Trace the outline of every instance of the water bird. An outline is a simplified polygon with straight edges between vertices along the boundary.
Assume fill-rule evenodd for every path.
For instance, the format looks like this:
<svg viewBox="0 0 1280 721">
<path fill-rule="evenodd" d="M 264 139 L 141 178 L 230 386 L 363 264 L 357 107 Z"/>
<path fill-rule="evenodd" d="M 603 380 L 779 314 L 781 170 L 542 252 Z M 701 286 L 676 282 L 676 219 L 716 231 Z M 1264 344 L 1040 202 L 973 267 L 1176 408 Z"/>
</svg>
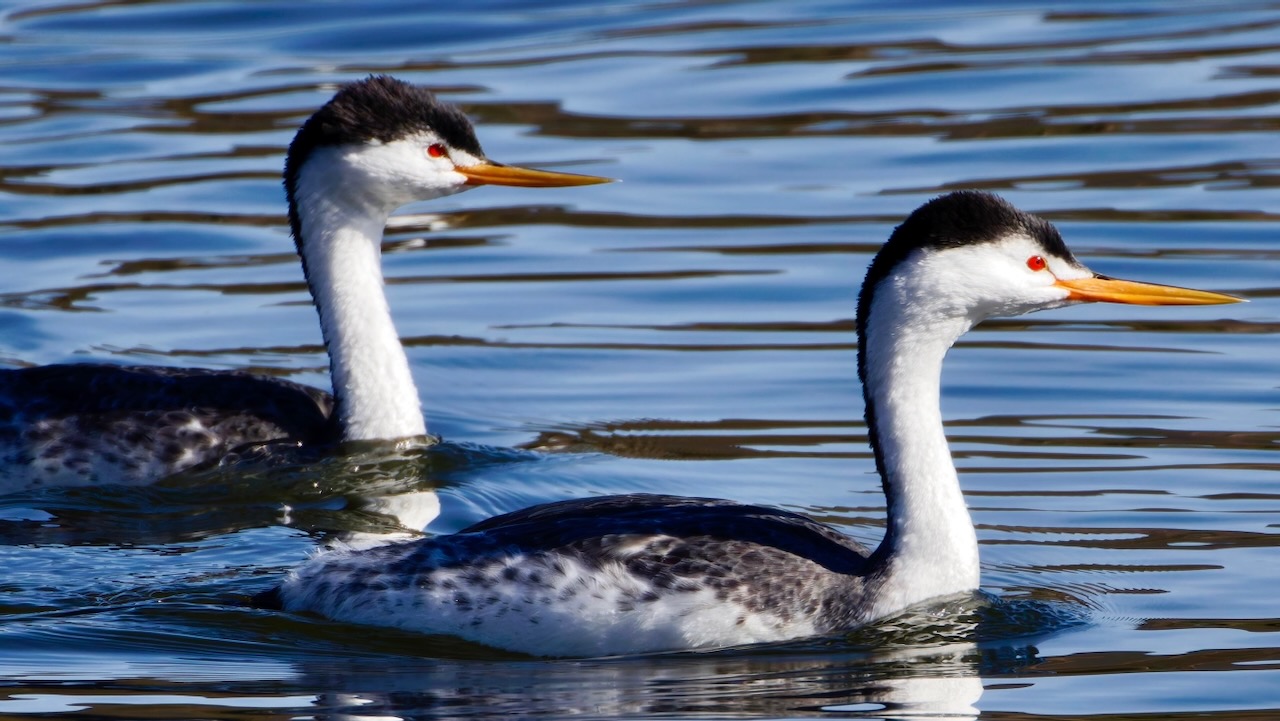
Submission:
<svg viewBox="0 0 1280 721">
<path fill-rule="evenodd" d="M 925 602 L 974 591 L 979 585 L 979 547 L 944 433 L 940 407 L 940 379 L 944 355 L 958 338 L 981 320 L 1086 302 L 1168 305 L 1223 304 L 1239 300 L 1217 293 L 1114 279 L 1091 272 L 1074 257 L 1053 225 L 989 193 L 960 190 L 928 201 L 899 225 L 871 263 L 857 303 L 858 359 L 870 442 L 887 501 L 886 533 L 874 552 L 830 527 L 798 513 L 713 499 L 637 494 L 553 502 L 495 517 L 452 534 L 359 551 L 333 550 L 307 561 L 259 599 L 260 604 L 334 619 L 459 637 L 493 647 L 536 655 L 575 657 L 725 647 L 830 634 L 872 622 Z"/>
<path fill-rule="evenodd" d="M 427 434 L 419 396 L 385 296 L 381 260 L 381 239 L 390 212 L 407 203 L 438 198 L 487 184 L 527 187 L 576 186 L 610 182 L 605 178 L 508 166 L 487 159 L 466 115 L 423 88 L 385 75 L 347 84 L 303 123 L 289 146 L 283 173 L 291 232 L 319 318 L 330 365 L 333 395 L 305 385 L 242 371 L 92 364 L 63 364 L 0 370 L 0 492 L 53 484 L 145 483 L 221 458 L 243 445 L 278 441 L 314 445 L 346 441 L 416 439 Z"/>
</svg>

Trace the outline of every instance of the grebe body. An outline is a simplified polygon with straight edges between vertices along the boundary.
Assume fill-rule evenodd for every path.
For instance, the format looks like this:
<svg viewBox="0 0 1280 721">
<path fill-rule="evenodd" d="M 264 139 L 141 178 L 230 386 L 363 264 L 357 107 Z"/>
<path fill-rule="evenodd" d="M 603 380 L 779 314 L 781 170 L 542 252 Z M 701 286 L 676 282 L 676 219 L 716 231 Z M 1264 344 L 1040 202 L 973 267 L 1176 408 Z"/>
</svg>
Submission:
<svg viewBox="0 0 1280 721">
<path fill-rule="evenodd" d="M 318 613 L 333 619 L 456 636 L 495 647 L 543 656 L 593 656 L 722 647 L 835 633 L 892 615 L 915 605 L 977 590 L 980 578 L 978 543 L 944 434 L 939 402 L 942 361 L 953 342 L 980 320 L 1091 301 L 1155 305 L 1231 303 L 1237 299 L 1216 293 L 1111 279 L 1091 272 L 1073 257 L 1052 225 L 990 194 L 962 191 L 936 198 L 910 214 L 872 261 L 857 304 L 858 363 L 871 445 L 887 499 L 886 533 L 873 552 L 832 528 L 794 513 L 716 500 L 634 495 L 557 502 L 499 516 L 453 534 L 361 551 L 334 551 L 314 557 L 259 599 L 262 604 Z"/>
<path fill-rule="evenodd" d="M 607 182 L 604 178 L 507 166 L 487 160 L 469 121 L 456 107 L 439 101 L 428 90 L 383 75 L 345 85 L 302 125 L 289 147 L 283 172 L 290 227 L 319 318 L 329 359 L 333 394 L 271 377 L 238 371 L 78 364 L 0 370 L 0 493 L 55 484 L 147 483 L 201 464 L 215 462 L 244 444 L 271 443 L 314 445 L 344 441 L 425 439 L 426 431 L 418 392 L 385 296 L 381 259 L 382 233 L 391 212 L 406 203 L 437 198 L 487 184 L 533 187 L 575 186 Z"/>
</svg>

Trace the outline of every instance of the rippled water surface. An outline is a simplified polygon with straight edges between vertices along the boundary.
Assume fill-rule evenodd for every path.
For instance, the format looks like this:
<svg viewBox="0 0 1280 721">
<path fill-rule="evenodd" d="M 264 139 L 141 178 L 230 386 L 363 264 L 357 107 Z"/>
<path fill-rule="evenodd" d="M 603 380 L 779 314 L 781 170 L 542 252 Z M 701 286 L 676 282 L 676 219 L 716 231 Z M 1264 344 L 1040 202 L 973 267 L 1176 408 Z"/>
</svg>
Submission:
<svg viewBox="0 0 1280 721">
<path fill-rule="evenodd" d="M 389 229 L 385 255 L 391 300 L 439 448 L 394 455 L 368 448 L 309 464 L 210 471 L 143 488 L 68 489 L 0 496 L 0 715 L 77 713 L 86 718 L 207 718 L 579 716 L 872 716 L 934 712 L 994 718 L 1271 718 L 1280 714 L 1280 393 L 1280 193 L 1280 4 L 1272 2 L 707 2 L 203 2 L 10 2 L 0 10 L 0 362 L 10 366 L 86 360 L 257 369 L 327 388 L 326 358 L 285 223 L 279 168 L 293 129 L 343 81 L 382 71 L 430 86 L 468 111 L 491 158 L 621 178 L 620 185 L 538 191 L 488 188 L 403 210 Z M 931 195 L 958 187 L 991 189 L 1056 222 L 1077 254 L 1099 272 L 1238 293 L 1250 304 L 1198 308 L 1078 307 L 981 325 L 948 356 L 943 412 L 982 545 L 985 601 L 899 619 L 842 638 L 712 653 L 574 662 L 534 661 L 463 644 L 251 610 L 242 602 L 333 538 L 361 539 L 421 526 L 440 501 L 439 532 L 540 501 L 630 490 L 717 496 L 804 510 L 872 544 L 882 532 L 884 505 L 865 440 L 851 321 L 858 284 L 871 255 L 900 218 Z"/>
</svg>

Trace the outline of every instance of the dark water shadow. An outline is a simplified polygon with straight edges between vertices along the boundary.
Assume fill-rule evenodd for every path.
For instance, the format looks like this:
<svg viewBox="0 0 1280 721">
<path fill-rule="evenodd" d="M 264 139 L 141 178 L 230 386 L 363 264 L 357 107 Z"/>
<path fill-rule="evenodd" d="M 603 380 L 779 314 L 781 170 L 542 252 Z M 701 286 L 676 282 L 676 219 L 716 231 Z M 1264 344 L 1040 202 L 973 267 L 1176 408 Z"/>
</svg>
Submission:
<svg viewBox="0 0 1280 721">
<path fill-rule="evenodd" d="M 103 486 L 43 489 L 0 497 L 0 545 L 33 544 L 82 545 L 157 545 L 190 542 L 249 529 L 283 525 L 329 539 L 395 539 L 419 534 L 440 511 L 436 492 L 496 466 L 539 462 L 538 454 L 473 444 L 442 442 L 402 449 L 386 444 L 349 444 L 335 453 L 323 448 L 304 452 L 292 447 L 263 454 L 259 447 L 227 457 L 221 465 L 189 471 L 148 486 Z"/>
</svg>

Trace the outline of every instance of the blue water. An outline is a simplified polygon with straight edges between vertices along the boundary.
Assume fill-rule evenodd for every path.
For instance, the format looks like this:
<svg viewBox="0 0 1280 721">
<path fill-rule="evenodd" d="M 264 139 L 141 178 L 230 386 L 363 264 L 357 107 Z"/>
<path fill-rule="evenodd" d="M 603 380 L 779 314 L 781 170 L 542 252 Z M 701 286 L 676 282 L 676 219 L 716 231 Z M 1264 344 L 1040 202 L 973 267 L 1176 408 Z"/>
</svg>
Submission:
<svg viewBox="0 0 1280 721">
<path fill-rule="evenodd" d="M 295 127 L 343 81 L 380 71 L 430 86 L 474 117 L 486 152 L 496 160 L 618 177 L 619 185 L 541 191 L 489 188 L 406 209 L 387 234 L 388 288 L 438 449 L 196 473 L 142 489 L 57 490 L 0 496 L 0 715 L 78 713 L 86 717 L 206 718 L 587 716 L 772 717 L 944 714 L 998 718 L 1262 718 L 1280 714 L 1280 619 L 1272 591 L 1280 580 L 1280 371 L 1274 340 L 1280 327 L 1279 154 L 1280 4 L 1272 2 L 658 2 L 158 2 L 14 2 L 0 8 L 0 362 L 11 365 L 93 360 L 265 370 L 326 387 L 326 360 L 284 220 L 279 165 Z M 785 506 L 815 515 L 873 545 L 885 511 L 865 440 L 851 321 L 858 284 L 872 253 L 905 214 L 931 196 L 955 187 L 987 188 L 1055 221 L 1079 258 L 1101 273 L 1237 293 L 1249 304 L 1200 308 L 1078 307 L 982 325 L 951 352 L 944 377 L 944 415 L 982 546 L 985 602 L 892 621 L 842 638 L 712 653 L 571 662 L 532 661 L 461 643 L 250 610 L 242 602 L 329 541 L 406 532 L 438 496 L 437 533 L 540 501 L 630 490 L 696 494 Z"/>
</svg>

